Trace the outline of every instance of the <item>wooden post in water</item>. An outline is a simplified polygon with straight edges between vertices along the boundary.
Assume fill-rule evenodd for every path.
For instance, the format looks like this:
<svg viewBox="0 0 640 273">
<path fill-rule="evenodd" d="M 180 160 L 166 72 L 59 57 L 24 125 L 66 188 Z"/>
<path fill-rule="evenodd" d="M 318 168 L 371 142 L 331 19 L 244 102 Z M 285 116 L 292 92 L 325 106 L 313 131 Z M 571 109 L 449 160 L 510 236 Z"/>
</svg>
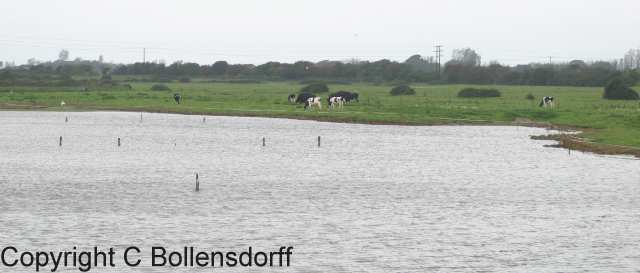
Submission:
<svg viewBox="0 0 640 273">
<path fill-rule="evenodd" d="M 264 136 L 262 139 L 262 146 L 265 147 L 266 145 L 266 139 Z"/>
<path fill-rule="evenodd" d="M 65 118 L 65 122 L 68 122 L 69 118 L 68 120 L 68 116 L 66 117 Z"/>
<path fill-rule="evenodd" d="M 206 123 L 206 117 L 203 116 L 202 121 L 202 123 Z"/>
<path fill-rule="evenodd" d="M 140 122 L 144 121 L 143 120 L 142 111 L 140 114 Z"/>
<path fill-rule="evenodd" d="M 61 135 L 59 138 L 59 146 L 62 146 L 62 141 L 63 139 Z"/>
<path fill-rule="evenodd" d="M 196 186 L 195 191 L 198 192 L 200 187 L 199 186 L 199 175 L 197 172 L 195 177 L 196 179 Z"/>
<path fill-rule="evenodd" d="M 117 144 L 119 148 L 121 145 L 121 140 L 119 136 L 117 139 Z"/>
<path fill-rule="evenodd" d="M 322 146 L 321 145 L 321 136 L 318 136 L 318 140 L 317 138 L 318 143 L 318 147 Z"/>
</svg>

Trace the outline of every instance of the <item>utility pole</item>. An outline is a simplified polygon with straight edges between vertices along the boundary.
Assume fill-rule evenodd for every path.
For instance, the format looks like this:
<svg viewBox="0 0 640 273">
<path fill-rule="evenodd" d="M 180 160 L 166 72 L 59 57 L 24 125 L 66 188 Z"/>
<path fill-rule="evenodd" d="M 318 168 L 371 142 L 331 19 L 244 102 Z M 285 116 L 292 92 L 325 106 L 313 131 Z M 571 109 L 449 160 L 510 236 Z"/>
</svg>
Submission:
<svg viewBox="0 0 640 273">
<path fill-rule="evenodd" d="M 444 46 L 440 45 L 437 45 L 435 46 L 436 50 L 434 51 L 436 54 L 436 60 L 437 64 L 436 71 L 440 76 L 441 72 L 441 65 L 442 47 Z"/>
<path fill-rule="evenodd" d="M 146 63 L 146 48 L 143 48 L 143 63 Z"/>
<path fill-rule="evenodd" d="M 549 56 L 549 64 L 551 65 L 552 64 L 552 60 L 553 56 Z"/>
<path fill-rule="evenodd" d="M 636 50 L 635 58 L 636 64 L 635 62 L 635 67 L 636 69 L 640 69 L 640 45 Z"/>
</svg>

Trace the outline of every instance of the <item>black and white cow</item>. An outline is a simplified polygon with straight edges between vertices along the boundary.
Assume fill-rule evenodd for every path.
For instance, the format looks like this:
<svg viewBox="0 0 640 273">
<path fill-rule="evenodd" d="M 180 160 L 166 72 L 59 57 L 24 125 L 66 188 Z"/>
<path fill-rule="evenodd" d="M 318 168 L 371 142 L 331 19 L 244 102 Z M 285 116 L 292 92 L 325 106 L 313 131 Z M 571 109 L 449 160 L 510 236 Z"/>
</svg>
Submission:
<svg viewBox="0 0 640 273">
<path fill-rule="evenodd" d="M 313 96 L 314 97 L 309 97 L 305 103 L 304 107 L 305 111 L 306 109 L 310 109 L 314 106 L 316 106 L 320 111 L 322 108 L 321 101 L 321 97 Z"/>
<path fill-rule="evenodd" d="M 288 97 L 289 104 L 290 103 L 292 104 L 296 102 L 296 95 L 294 94 L 290 94 Z"/>
<path fill-rule="evenodd" d="M 328 98 L 328 104 L 330 109 L 333 109 L 337 107 L 338 109 L 342 109 L 343 107 L 344 102 L 344 98 L 340 96 L 336 96 Z"/>
<path fill-rule="evenodd" d="M 306 103 L 309 98 L 314 97 L 315 97 L 315 95 L 310 93 L 302 93 L 298 94 L 295 100 L 295 103 Z"/>
<path fill-rule="evenodd" d="M 554 97 L 548 96 L 544 96 L 546 97 L 543 97 L 539 105 L 539 107 L 553 107 L 554 101 Z"/>
<path fill-rule="evenodd" d="M 345 91 L 339 91 L 335 93 L 329 95 L 329 98 L 334 97 L 342 97 L 343 102 L 347 102 L 356 101 L 357 103 L 359 97 L 358 93 Z"/>
<path fill-rule="evenodd" d="M 180 104 L 182 100 L 182 98 L 180 94 L 179 93 L 175 93 L 173 96 L 174 99 L 177 104 Z"/>
<path fill-rule="evenodd" d="M 354 100 L 354 101 L 359 102 L 359 94 L 355 92 L 354 91 L 348 99 L 347 97 L 347 102 Z"/>
</svg>

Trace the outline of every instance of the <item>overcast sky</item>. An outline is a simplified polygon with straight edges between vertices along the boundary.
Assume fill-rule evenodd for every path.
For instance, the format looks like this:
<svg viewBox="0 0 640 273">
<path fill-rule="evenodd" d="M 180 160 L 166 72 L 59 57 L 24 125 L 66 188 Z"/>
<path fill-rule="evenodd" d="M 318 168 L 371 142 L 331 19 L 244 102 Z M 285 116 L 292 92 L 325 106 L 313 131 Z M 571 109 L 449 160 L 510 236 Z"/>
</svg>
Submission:
<svg viewBox="0 0 640 273">
<path fill-rule="evenodd" d="M 98 1 L 76 0 L 3 0 L 0 19 L 0 60 L 24 63 L 31 57 L 41 60 L 55 59 L 62 48 L 69 49 L 71 58 L 96 59 L 102 54 L 107 61 L 124 62 L 142 61 L 142 48 L 147 48 L 147 60 L 163 60 L 170 62 L 177 60 L 211 63 L 217 60 L 226 60 L 233 63 L 262 63 L 267 61 L 324 60 L 341 60 L 356 58 L 368 60 L 387 59 L 402 61 L 413 54 L 432 56 L 435 44 L 444 45 L 444 59 L 449 59 L 454 48 L 472 47 L 481 54 L 483 62 L 495 61 L 510 64 L 548 61 L 551 55 L 556 62 L 574 59 L 593 60 L 609 60 L 622 57 L 627 50 L 640 47 L 640 0 L 634 0 L 464 0 L 457 1 L 397 0 L 234 0 L 225 1 L 205 0 L 120 0 Z"/>
</svg>

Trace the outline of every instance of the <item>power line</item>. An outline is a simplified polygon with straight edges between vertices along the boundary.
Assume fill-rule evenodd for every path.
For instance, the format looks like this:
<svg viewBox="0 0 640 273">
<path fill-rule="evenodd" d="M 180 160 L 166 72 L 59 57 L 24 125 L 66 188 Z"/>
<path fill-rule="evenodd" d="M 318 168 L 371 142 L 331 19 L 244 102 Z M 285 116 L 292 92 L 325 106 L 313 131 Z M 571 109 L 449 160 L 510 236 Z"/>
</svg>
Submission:
<svg viewBox="0 0 640 273">
<path fill-rule="evenodd" d="M 436 70 L 438 74 L 441 74 L 441 63 L 442 45 L 437 45 L 435 46 L 436 50 L 434 51 L 436 54 L 436 59 L 437 65 Z"/>
</svg>

